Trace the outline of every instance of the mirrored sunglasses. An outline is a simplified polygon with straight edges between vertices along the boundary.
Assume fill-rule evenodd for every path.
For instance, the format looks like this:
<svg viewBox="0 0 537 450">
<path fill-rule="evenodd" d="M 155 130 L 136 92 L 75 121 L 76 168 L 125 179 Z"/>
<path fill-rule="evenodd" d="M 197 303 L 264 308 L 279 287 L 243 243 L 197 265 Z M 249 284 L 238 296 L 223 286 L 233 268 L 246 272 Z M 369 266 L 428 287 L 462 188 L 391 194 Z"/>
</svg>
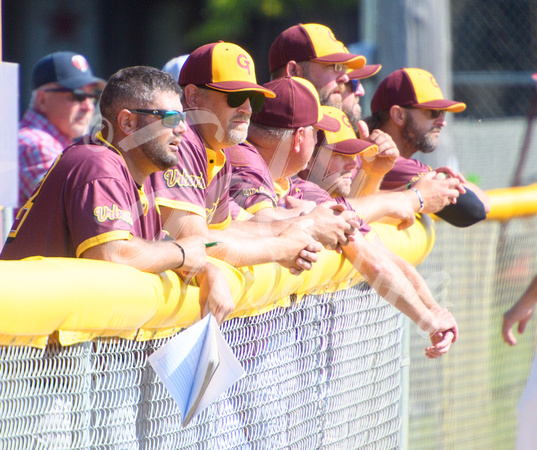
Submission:
<svg viewBox="0 0 537 450">
<path fill-rule="evenodd" d="M 175 110 L 146 109 L 130 109 L 129 111 L 132 113 L 156 116 L 160 117 L 163 125 L 170 128 L 175 128 L 182 122 L 186 121 L 186 113 Z"/>
</svg>

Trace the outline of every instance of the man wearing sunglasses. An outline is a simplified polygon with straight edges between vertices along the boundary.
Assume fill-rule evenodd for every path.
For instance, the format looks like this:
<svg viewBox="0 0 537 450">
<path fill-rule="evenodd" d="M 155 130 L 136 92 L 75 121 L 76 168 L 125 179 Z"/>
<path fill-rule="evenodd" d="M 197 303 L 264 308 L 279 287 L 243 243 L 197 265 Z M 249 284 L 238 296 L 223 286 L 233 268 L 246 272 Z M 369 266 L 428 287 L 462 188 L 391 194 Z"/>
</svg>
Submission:
<svg viewBox="0 0 537 450">
<path fill-rule="evenodd" d="M 231 168 L 226 148 L 243 142 L 246 138 L 252 113 L 260 111 L 266 98 L 274 97 L 274 92 L 256 83 L 254 63 L 246 51 L 235 44 L 219 42 L 205 45 L 192 52 L 181 69 L 179 84 L 183 89 L 183 104 L 187 113 L 189 128 L 185 135 L 178 164 L 174 167 L 152 176 L 158 203 L 162 212 L 165 229 L 174 237 L 202 234 L 222 243 L 209 249 L 209 254 L 238 267 L 273 262 L 277 262 L 296 274 L 309 269 L 317 259 L 316 253 L 323 247 L 309 233 L 302 229 L 298 220 L 261 222 L 247 220 L 252 217 L 239 207 L 230 197 Z M 331 226 L 326 229 L 325 243 L 333 248 L 347 242 L 355 227 L 354 218 L 334 214 Z"/>
<path fill-rule="evenodd" d="M 335 201 L 349 210 L 353 210 L 343 197 L 335 198 L 321 187 L 332 187 L 329 181 L 337 178 L 331 176 L 323 186 L 296 178 L 296 174 L 306 166 L 311 167 L 319 163 L 320 159 L 314 160 L 314 149 L 325 153 L 331 162 L 321 162 L 321 171 L 326 166 L 330 167 L 331 175 L 341 168 L 340 158 L 354 162 L 359 153 L 373 154 L 379 149 L 373 144 L 356 138 L 343 112 L 337 108 L 321 106 L 315 88 L 306 80 L 296 77 L 283 77 L 264 84 L 278 95 L 273 99 L 268 99 L 260 113 L 253 115 L 247 143 L 234 147 L 231 151 L 235 182 L 233 190 L 238 202 L 246 207 L 263 204 L 268 196 L 281 206 L 288 199 L 307 200 L 318 204 Z M 352 242 L 342 248 L 343 253 L 355 267 L 381 295 L 410 317 L 424 330 L 429 332 L 432 345 L 426 349 L 426 355 L 431 358 L 438 358 L 448 351 L 458 334 L 456 322 L 450 313 L 437 305 L 423 280 L 411 266 L 388 250 L 374 234 L 366 223 L 360 220 L 359 231 Z M 307 133 L 315 130 L 314 137 L 308 139 Z"/>
<path fill-rule="evenodd" d="M 96 77 L 84 56 L 71 52 L 57 52 L 44 57 L 35 64 L 32 74 L 32 94 L 29 107 L 24 114 L 20 123 L 18 136 L 19 154 L 19 204 L 22 205 L 30 196 L 39 181 L 59 154 L 77 138 L 85 134 L 88 130 L 100 92 L 104 85 L 104 80 Z"/>
<path fill-rule="evenodd" d="M 370 129 L 379 129 L 390 135 L 399 149 L 400 155 L 392 169 L 384 176 L 381 186 L 383 190 L 390 189 L 412 188 L 423 178 L 431 176 L 431 172 L 436 172 L 443 178 L 458 179 L 460 183 L 460 195 L 452 202 L 435 214 L 454 226 L 466 227 L 484 219 L 490 210 L 490 200 L 485 192 L 449 167 L 441 167 L 434 171 L 428 166 L 411 158 L 416 152 L 431 153 L 438 147 L 441 130 L 446 124 L 446 114 L 462 112 L 467 106 L 463 103 L 445 99 L 435 79 L 431 73 L 418 68 L 402 68 L 388 75 L 378 86 L 371 100 L 372 117 L 366 120 Z"/>
<path fill-rule="evenodd" d="M 221 272 L 206 260 L 205 241 L 196 236 L 174 241 L 166 239 L 149 176 L 153 172 L 166 169 L 177 163 L 181 140 L 186 128 L 180 97 L 180 89 L 171 74 L 150 67 L 138 66 L 120 70 L 110 78 L 103 91 L 99 104 L 102 116 L 103 129 L 94 136 L 85 136 L 62 152 L 35 191 L 18 213 L 0 257 L 6 260 L 16 260 L 31 256 L 85 258 L 122 263 L 146 272 L 157 273 L 167 270 L 176 270 L 179 275 L 185 278 L 195 277 L 200 289 L 200 305 L 202 316 L 211 311 L 220 323 L 234 307 L 229 287 Z"/>
</svg>

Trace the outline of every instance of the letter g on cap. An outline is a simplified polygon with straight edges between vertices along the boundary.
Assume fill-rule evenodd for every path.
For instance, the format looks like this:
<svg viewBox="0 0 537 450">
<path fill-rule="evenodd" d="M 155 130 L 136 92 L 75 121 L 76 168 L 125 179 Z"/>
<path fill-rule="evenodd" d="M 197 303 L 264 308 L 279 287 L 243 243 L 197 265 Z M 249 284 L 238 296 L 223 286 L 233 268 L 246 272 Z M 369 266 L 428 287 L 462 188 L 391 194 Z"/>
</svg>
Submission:
<svg viewBox="0 0 537 450">
<path fill-rule="evenodd" d="M 240 67 L 247 70 L 248 71 L 248 75 L 251 75 L 250 70 L 250 63 L 251 65 L 249 58 L 244 54 L 239 54 L 237 58 L 237 63 L 239 66 Z"/>
</svg>

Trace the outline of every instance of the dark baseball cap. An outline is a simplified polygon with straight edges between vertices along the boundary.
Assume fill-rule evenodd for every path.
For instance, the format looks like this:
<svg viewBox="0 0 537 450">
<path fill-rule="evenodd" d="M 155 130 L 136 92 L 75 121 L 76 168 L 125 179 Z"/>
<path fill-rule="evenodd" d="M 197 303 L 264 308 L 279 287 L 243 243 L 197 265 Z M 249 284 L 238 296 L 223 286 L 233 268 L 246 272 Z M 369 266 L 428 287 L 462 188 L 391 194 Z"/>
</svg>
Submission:
<svg viewBox="0 0 537 450">
<path fill-rule="evenodd" d="M 319 63 L 328 64 L 345 64 L 351 69 L 358 69 L 364 66 L 366 62 L 366 58 L 361 55 L 351 54 L 342 42 L 338 41 L 335 37 L 331 29 L 323 25 L 314 23 L 306 24 L 300 23 L 285 30 L 276 37 L 269 50 L 269 68 L 270 72 L 286 65 L 289 61 L 293 60 L 297 62 L 311 60 Z"/>
<path fill-rule="evenodd" d="M 266 99 L 263 107 L 260 112 L 252 115 L 251 120 L 254 123 L 277 128 L 295 129 L 301 127 L 313 126 L 317 128 L 329 131 L 336 131 L 340 128 L 337 121 L 323 114 L 317 91 L 313 85 L 305 78 L 285 76 L 264 84 L 264 87 L 275 93 L 277 97 Z"/>
<path fill-rule="evenodd" d="M 84 56 L 73 52 L 62 51 L 53 53 L 46 56 L 41 59 L 35 64 L 32 74 L 32 85 L 34 90 L 45 84 L 54 82 L 68 89 L 77 89 L 90 84 L 105 84 L 105 80 L 95 77 L 92 70 Z"/>
<path fill-rule="evenodd" d="M 432 74 L 422 69 L 416 68 L 402 68 L 388 75 L 378 86 L 371 100 L 371 111 L 373 114 L 381 111 L 388 111 L 392 106 L 397 105 L 402 107 L 409 106 L 425 109 L 431 109 L 444 110 L 455 113 L 463 111 L 466 107 L 465 103 L 444 99 L 442 92 L 435 79 Z"/>
<path fill-rule="evenodd" d="M 360 69 L 353 70 L 347 73 L 349 80 L 358 79 L 364 79 L 372 76 L 378 73 L 382 66 L 379 64 L 372 65 L 366 65 Z"/>
</svg>

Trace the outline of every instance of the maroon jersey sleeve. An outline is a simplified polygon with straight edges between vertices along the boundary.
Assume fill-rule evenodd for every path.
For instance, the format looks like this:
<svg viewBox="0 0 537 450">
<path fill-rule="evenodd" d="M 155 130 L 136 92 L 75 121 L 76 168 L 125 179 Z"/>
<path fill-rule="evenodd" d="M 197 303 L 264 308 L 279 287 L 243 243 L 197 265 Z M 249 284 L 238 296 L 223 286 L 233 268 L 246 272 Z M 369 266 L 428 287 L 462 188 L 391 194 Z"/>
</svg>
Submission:
<svg viewBox="0 0 537 450">
<path fill-rule="evenodd" d="M 243 143 L 227 149 L 232 168 L 232 173 L 230 190 L 230 194 L 234 201 L 251 214 L 255 214 L 259 210 L 269 207 L 273 207 L 277 205 L 278 198 L 274 188 L 274 184 L 269 169 L 261 156 L 253 146 L 247 143 Z"/>
<path fill-rule="evenodd" d="M 90 247 L 119 239 L 130 239 L 133 235 L 149 240 L 162 239 L 161 221 L 153 201 L 151 185 L 147 180 L 144 186 L 139 188 L 131 177 L 123 159 L 115 150 L 101 145 L 75 145 L 65 150 L 48 173 L 39 188 L 19 212 L 2 253 L 2 259 L 19 259 L 30 256 L 65 257 L 77 257 Z"/>
<path fill-rule="evenodd" d="M 399 188 L 415 182 L 421 178 L 425 174 L 431 171 L 430 167 L 416 160 L 407 158 L 399 157 L 396 162 L 393 168 L 385 175 L 381 185 L 381 189 L 390 190 Z"/>
</svg>

